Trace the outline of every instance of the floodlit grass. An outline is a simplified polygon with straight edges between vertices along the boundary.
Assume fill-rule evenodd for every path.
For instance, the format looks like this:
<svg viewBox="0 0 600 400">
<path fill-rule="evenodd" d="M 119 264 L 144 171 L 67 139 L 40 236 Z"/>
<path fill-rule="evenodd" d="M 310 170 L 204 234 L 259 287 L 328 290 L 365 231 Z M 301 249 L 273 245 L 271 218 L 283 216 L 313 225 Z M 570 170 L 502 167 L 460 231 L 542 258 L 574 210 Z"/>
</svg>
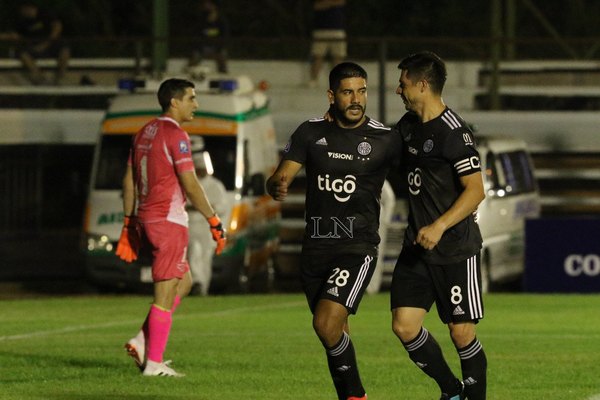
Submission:
<svg viewBox="0 0 600 400">
<path fill-rule="evenodd" d="M 330 380 L 322 347 L 312 332 L 310 316 L 302 294 L 187 298 L 176 313 L 166 358 L 173 358 L 173 367 L 188 375 L 183 379 L 142 377 L 122 348 L 125 341 L 136 333 L 149 307 L 150 297 L 131 296 L 48 298 L 0 301 L 0 399 L 100 400 L 111 399 L 147 400 L 204 399 L 334 399 L 335 395 Z M 493 294 L 486 297 L 486 317 L 478 326 L 478 335 L 487 353 L 489 366 L 488 400 L 542 400 L 555 399 L 588 400 L 600 395 L 600 295 L 555 295 Z M 391 332 L 387 293 L 364 297 L 358 315 L 351 317 L 352 336 L 356 349 L 363 381 L 371 400 L 384 399 L 436 400 L 440 397 L 434 383 L 412 364 L 398 341 Z M 445 327 L 438 320 L 435 311 L 429 315 L 426 325 L 443 347 L 452 368 L 458 373 L 458 358 L 451 344 Z"/>
</svg>

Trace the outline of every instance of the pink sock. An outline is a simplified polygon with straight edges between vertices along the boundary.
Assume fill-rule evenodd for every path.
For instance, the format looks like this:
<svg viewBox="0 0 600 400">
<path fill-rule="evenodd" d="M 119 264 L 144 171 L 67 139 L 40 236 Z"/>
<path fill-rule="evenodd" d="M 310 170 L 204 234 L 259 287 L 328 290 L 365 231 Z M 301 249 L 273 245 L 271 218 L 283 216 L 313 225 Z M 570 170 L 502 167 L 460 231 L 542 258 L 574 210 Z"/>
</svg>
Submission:
<svg viewBox="0 0 600 400">
<path fill-rule="evenodd" d="M 147 316 L 144 322 L 142 327 L 138 333 L 136 337 L 137 340 L 142 343 L 146 343 L 148 336 L 149 332 L 148 325 L 148 316 Z M 171 310 L 171 314 L 173 314 L 181 302 L 181 297 L 178 295 L 176 295 L 173 306 Z"/>
<path fill-rule="evenodd" d="M 171 311 L 166 311 L 159 308 L 153 304 L 150 309 L 148 317 L 148 340 L 146 344 L 147 348 L 147 358 L 152 361 L 157 362 L 163 362 L 163 354 L 166 348 L 167 343 L 172 323 L 172 318 Z"/>
<path fill-rule="evenodd" d="M 173 308 L 172 306 L 171 313 L 174 313 L 177 308 L 181 302 L 182 299 L 181 298 L 179 295 L 176 295 L 174 299 Z"/>
</svg>

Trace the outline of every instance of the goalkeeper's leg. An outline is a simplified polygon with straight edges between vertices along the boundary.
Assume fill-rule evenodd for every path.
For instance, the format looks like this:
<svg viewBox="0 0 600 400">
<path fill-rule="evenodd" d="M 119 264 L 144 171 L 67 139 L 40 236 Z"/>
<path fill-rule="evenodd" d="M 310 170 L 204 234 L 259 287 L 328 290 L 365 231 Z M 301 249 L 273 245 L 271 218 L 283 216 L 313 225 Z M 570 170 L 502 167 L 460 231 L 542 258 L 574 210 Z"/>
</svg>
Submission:
<svg viewBox="0 0 600 400">
<path fill-rule="evenodd" d="M 149 312 L 140 330 L 137 335 L 128 341 L 125 345 L 128 355 L 132 357 L 139 368 L 143 370 L 146 362 L 146 349 L 149 332 L 148 324 L 150 313 Z M 188 295 L 191 289 L 192 283 L 190 271 L 188 271 L 183 277 L 179 283 L 177 289 L 177 294 L 173 302 L 173 306 L 171 309 L 171 314 L 173 314 L 181 302 L 182 298 Z"/>
</svg>

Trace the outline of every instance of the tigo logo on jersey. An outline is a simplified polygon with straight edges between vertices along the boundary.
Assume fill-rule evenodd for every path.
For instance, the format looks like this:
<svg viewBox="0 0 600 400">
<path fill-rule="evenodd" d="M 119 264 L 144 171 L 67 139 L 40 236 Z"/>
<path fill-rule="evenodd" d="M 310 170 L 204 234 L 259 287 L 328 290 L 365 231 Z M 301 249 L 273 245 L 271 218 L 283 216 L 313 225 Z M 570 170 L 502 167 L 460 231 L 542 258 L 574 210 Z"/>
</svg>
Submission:
<svg viewBox="0 0 600 400">
<path fill-rule="evenodd" d="M 351 195 L 356 189 L 356 177 L 352 175 L 346 175 L 343 180 L 338 178 L 331 180 L 329 174 L 326 174 L 324 177 L 320 175 L 317 178 L 317 183 L 318 189 L 322 191 L 333 192 L 336 200 L 340 202 L 345 202 L 349 200 Z"/>
<path fill-rule="evenodd" d="M 413 195 L 418 195 L 420 192 L 420 188 L 422 183 L 421 172 L 422 172 L 420 168 L 416 168 L 415 170 L 408 173 L 408 182 L 409 192 Z"/>
<path fill-rule="evenodd" d="M 185 154 L 190 153 L 189 145 L 187 141 L 183 140 L 182 139 L 179 143 L 179 151 L 181 154 Z"/>
</svg>

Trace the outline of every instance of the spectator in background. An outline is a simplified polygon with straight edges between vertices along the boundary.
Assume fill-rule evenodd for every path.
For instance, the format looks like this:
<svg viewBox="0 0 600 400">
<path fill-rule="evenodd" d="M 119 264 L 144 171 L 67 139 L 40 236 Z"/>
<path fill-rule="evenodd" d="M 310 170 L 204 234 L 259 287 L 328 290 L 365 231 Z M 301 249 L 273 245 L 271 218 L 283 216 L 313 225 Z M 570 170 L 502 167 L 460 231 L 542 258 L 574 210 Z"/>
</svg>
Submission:
<svg viewBox="0 0 600 400">
<path fill-rule="evenodd" d="M 14 30 L 0 36 L 4 39 L 11 39 L 20 41 L 17 53 L 21 61 L 29 74 L 29 78 L 34 85 L 46 83 L 44 76 L 35 59 L 46 57 L 57 57 L 57 68 L 54 83 L 60 84 L 65 75 L 70 57 L 70 50 L 62 40 L 63 26 L 62 22 L 54 13 L 38 7 L 35 3 L 28 1 L 23 1 L 19 6 L 15 22 Z"/>
<path fill-rule="evenodd" d="M 189 65 L 191 67 L 198 65 L 203 59 L 212 58 L 215 62 L 219 73 L 227 73 L 227 52 L 224 42 L 227 38 L 229 34 L 227 22 L 223 15 L 221 14 L 218 3 L 214 0 L 201 0 L 199 4 L 199 20 L 193 22 L 199 24 L 200 34 L 203 39 L 199 49 L 193 52 Z"/>
<path fill-rule="evenodd" d="M 319 74 L 326 56 L 330 57 L 332 65 L 338 65 L 347 55 L 347 49 L 345 25 L 345 12 L 346 0 L 314 0 L 313 6 L 314 16 L 312 36 L 310 76 L 309 87 L 316 87 L 319 79 Z"/>
</svg>

